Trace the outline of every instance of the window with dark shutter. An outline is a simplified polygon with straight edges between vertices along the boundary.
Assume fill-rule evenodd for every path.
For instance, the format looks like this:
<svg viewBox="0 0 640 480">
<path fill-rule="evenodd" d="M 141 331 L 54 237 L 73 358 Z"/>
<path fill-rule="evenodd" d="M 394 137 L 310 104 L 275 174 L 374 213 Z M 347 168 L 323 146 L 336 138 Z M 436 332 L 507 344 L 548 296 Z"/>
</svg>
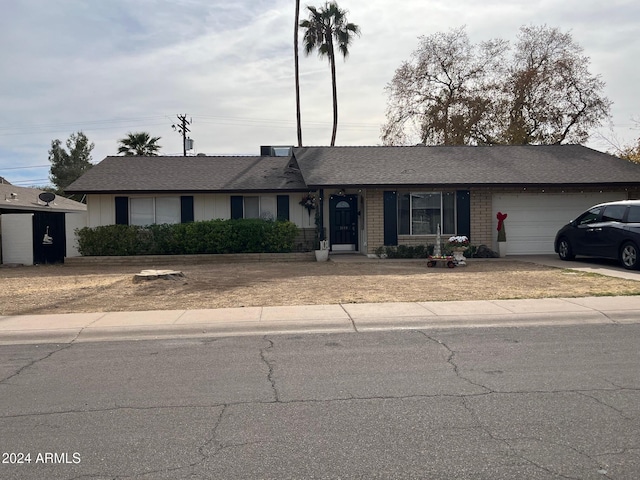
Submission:
<svg viewBox="0 0 640 480">
<path fill-rule="evenodd" d="M 129 214 L 128 197 L 115 197 L 115 223 L 118 225 L 129 225 Z"/>
<path fill-rule="evenodd" d="M 289 204 L 289 195 L 277 195 L 277 220 L 284 220 L 288 221 L 290 219 Z"/>
<path fill-rule="evenodd" d="M 181 206 L 181 223 L 188 223 L 194 221 L 194 196 L 180 196 Z"/>
<path fill-rule="evenodd" d="M 231 219 L 240 219 L 244 218 L 243 196 L 230 196 L 231 210 Z"/>
</svg>

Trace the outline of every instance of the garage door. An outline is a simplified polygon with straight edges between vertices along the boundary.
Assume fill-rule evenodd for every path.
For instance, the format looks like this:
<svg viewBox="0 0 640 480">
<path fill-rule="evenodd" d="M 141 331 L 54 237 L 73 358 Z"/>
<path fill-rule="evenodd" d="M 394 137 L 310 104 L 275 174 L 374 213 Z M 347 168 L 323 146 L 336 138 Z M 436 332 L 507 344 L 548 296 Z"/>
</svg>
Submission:
<svg viewBox="0 0 640 480">
<path fill-rule="evenodd" d="M 508 217 L 505 222 L 507 239 L 507 251 L 509 255 L 546 254 L 555 253 L 553 244 L 556 233 L 561 227 L 590 207 L 596 204 L 611 201 L 622 200 L 628 198 L 626 192 L 604 192 L 602 193 L 574 194 L 547 194 L 543 193 L 535 194 L 528 193 L 516 194 L 494 194 L 493 199 L 493 222 L 494 248 L 497 244 L 497 221 L 496 212 L 508 213 Z"/>
</svg>

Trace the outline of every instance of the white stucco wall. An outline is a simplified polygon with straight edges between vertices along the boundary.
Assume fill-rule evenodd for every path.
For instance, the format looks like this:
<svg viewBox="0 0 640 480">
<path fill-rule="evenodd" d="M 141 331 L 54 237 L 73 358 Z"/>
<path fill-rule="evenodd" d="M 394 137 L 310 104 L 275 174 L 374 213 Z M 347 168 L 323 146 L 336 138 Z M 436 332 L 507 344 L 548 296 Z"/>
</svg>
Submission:
<svg viewBox="0 0 640 480">
<path fill-rule="evenodd" d="M 82 212 L 78 213 L 67 213 L 65 216 L 65 227 L 66 249 L 66 257 L 75 257 L 79 256 L 77 238 L 75 232 L 76 229 L 87 226 L 88 216 L 86 212 Z"/>
<path fill-rule="evenodd" d="M 2 232 L 2 260 L 4 264 L 16 264 L 33 265 L 33 227 L 32 214 L 27 214 L 8 214 L 2 215 L 2 220 L 1 224 Z"/>
<path fill-rule="evenodd" d="M 92 227 L 114 224 L 115 222 L 115 204 L 114 195 L 87 195 L 87 226 Z"/>
</svg>

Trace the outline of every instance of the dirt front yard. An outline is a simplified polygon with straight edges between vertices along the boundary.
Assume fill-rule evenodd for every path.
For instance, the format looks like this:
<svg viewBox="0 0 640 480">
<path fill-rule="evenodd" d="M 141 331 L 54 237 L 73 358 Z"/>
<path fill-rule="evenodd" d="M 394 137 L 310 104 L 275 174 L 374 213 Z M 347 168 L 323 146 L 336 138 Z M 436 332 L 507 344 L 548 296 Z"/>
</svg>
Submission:
<svg viewBox="0 0 640 480">
<path fill-rule="evenodd" d="M 553 268 L 526 262 L 505 260 L 473 260 L 466 267 L 446 268 L 427 268 L 425 261 L 367 260 L 360 262 L 299 262 L 178 265 L 163 265 L 156 268 L 177 270 L 185 273 L 185 278 L 176 280 L 156 280 L 134 283 L 133 276 L 149 266 L 44 266 L 0 268 L 0 315 L 63 313 L 106 311 L 140 311 L 166 309 L 202 309 L 228 307 L 381 302 L 402 302 L 592 296 L 603 295 L 640 295 L 640 282 Z"/>
</svg>

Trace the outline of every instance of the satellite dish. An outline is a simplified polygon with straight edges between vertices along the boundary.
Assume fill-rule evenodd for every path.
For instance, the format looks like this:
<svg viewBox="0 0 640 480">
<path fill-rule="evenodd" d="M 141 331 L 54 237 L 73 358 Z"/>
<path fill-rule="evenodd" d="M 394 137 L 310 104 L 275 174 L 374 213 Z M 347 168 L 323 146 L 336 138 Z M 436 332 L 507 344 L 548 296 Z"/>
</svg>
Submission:
<svg viewBox="0 0 640 480">
<path fill-rule="evenodd" d="M 40 193 L 38 198 L 49 206 L 49 203 L 53 201 L 55 199 L 56 195 L 50 192 L 43 192 L 41 193 Z"/>
</svg>

